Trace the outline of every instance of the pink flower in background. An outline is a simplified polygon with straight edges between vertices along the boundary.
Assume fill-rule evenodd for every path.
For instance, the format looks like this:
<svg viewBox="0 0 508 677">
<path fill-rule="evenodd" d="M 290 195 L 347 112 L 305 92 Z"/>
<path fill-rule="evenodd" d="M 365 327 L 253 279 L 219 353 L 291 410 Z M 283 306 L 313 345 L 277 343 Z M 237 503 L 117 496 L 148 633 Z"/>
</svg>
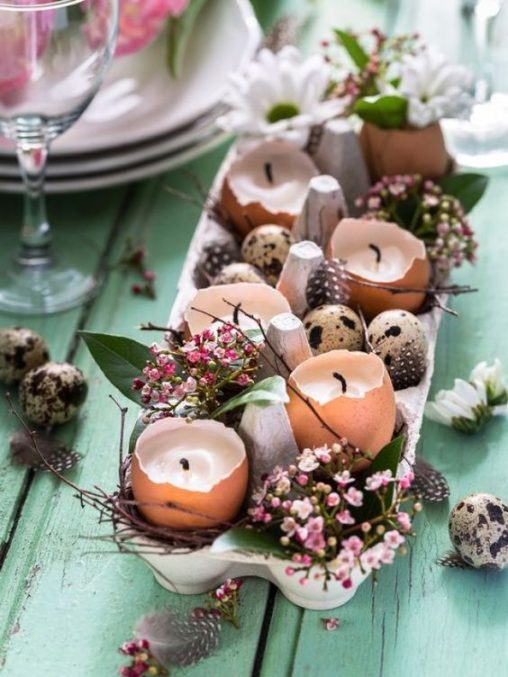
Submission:
<svg viewBox="0 0 508 677">
<path fill-rule="evenodd" d="M 119 29 L 116 52 L 116 56 L 131 54 L 145 47 L 155 39 L 161 30 L 166 19 L 170 16 L 179 16 L 188 6 L 190 0 L 120 0 L 120 6 Z"/>
</svg>

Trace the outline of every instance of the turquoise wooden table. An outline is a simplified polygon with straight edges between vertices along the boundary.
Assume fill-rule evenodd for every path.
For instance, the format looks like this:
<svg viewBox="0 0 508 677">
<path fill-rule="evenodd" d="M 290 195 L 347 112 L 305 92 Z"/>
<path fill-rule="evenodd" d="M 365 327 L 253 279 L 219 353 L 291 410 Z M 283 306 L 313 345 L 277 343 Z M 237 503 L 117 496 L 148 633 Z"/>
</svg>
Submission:
<svg viewBox="0 0 508 677">
<path fill-rule="evenodd" d="M 304 611 L 293 606 L 265 581 L 249 579 L 242 592 L 241 630 L 225 627 L 217 655 L 189 669 L 172 671 L 173 675 L 201 676 L 328 677 L 467 677 L 508 675 L 508 574 L 444 569 L 436 565 L 436 558 L 448 549 L 447 522 L 449 507 L 462 496 L 473 491 L 488 491 L 508 499 L 508 425 L 496 419 L 485 433 L 469 438 L 426 421 L 420 452 L 446 474 L 451 486 L 450 504 L 427 507 L 417 521 L 417 537 L 407 555 L 382 571 L 377 587 L 365 582 L 352 602 L 332 614 Z M 81 508 L 72 491 L 47 474 L 35 475 L 10 463 L 7 438 L 16 425 L 4 405 L 0 406 L 0 672 L 8 677 L 83 677 L 115 675 L 122 660 L 115 649 L 132 635 L 133 624 L 144 612 L 167 605 L 184 613 L 202 602 L 202 598 L 179 597 L 162 590 L 141 560 L 117 553 L 93 538 L 104 532 L 94 511 Z M 91 390 L 79 424 L 69 425 L 62 433 L 85 458 L 70 475 L 80 486 L 115 486 L 118 411 L 108 398 L 111 389 L 76 336 L 78 328 L 137 336 L 136 326 L 145 320 L 164 324 L 175 294 L 175 287 L 198 214 L 193 208 L 168 194 L 165 185 L 188 191 L 188 178 L 179 171 L 113 190 L 51 198 L 48 209 L 56 226 L 95 241 L 98 267 L 108 272 L 101 295 L 90 306 L 48 318 L 1 317 L 1 325 L 27 324 L 47 337 L 54 360 L 73 360 L 88 376 Z M 507 239 L 508 180 L 500 173 L 493 177 L 485 200 L 474 210 L 473 221 L 481 242 L 479 264 L 463 268 L 455 279 L 480 287 L 479 293 L 453 302 L 461 318 L 446 317 L 440 334 L 433 390 L 450 385 L 455 376 L 465 376 L 477 361 L 498 356 L 508 365 L 506 342 L 508 331 Z M 342 24 L 361 28 L 392 21 L 386 14 L 386 3 L 373 0 L 315 1 L 315 17 L 304 35 L 308 45 L 314 44 L 328 25 Z M 127 235 L 145 239 L 158 280 L 158 297 L 154 302 L 131 295 L 129 278 L 110 265 L 119 259 Z M 210 184 L 225 152 L 223 147 L 189 165 L 205 184 Z M 20 218 L 20 201 L 12 196 L 0 195 L 1 228 L 16 228 Z M 296 1 L 274 3 L 262 0 L 257 3 L 266 23 L 275 13 L 298 5 Z M 322 616 L 337 615 L 342 623 L 335 633 L 323 630 Z"/>
</svg>

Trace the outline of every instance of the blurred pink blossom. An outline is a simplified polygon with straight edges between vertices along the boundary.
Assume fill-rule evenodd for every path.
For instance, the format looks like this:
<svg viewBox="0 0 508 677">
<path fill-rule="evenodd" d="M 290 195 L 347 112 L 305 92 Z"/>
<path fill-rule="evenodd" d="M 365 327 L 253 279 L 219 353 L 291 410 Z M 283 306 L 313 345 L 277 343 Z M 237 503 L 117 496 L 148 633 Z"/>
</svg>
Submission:
<svg viewBox="0 0 508 677">
<path fill-rule="evenodd" d="M 191 0 L 120 0 L 120 6 L 119 29 L 116 52 L 116 56 L 131 54 L 143 48 L 152 42 L 162 29 L 165 21 L 169 16 L 179 16 L 187 7 Z"/>
</svg>

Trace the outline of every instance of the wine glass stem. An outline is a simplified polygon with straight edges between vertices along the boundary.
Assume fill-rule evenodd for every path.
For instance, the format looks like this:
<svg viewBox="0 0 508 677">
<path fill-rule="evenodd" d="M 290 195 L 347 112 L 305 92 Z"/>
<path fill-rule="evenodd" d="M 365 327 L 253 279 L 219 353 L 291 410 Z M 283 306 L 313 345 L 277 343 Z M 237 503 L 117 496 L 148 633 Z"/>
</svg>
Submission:
<svg viewBox="0 0 508 677">
<path fill-rule="evenodd" d="M 20 143 L 17 148 L 17 156 L 25 188 L 23 222 L 21 233 L 21 245 L 17 258 L 18 263 L 27 267 L 49 267 L 52 263 L 52 236 L 50 226 L 47 219 L 44 190 L 44 180 L 48 149 L 47 143 L 33 145 Z"/>
</svg>

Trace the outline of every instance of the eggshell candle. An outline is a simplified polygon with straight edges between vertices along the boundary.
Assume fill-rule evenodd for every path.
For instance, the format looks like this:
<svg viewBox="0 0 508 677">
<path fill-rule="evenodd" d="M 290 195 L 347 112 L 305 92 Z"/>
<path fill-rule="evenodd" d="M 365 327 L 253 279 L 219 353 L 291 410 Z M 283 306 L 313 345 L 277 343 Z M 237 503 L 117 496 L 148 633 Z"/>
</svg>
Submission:
<svg viewBox="0 0 508 677">
<path fill-rule="evenodd" d="M 385 287 L 400 288 L 424 289 L 428 286 L 431 272 L 424 243 L 409 232 L 394 223 L 365 219 L 346 218 L 341 220 L 331 237 L 329 248 L 329 256 L 344 260 L 346 269 L 352 276 L 350 306 L 360 305 L 367 317 L 371 318 L 383 311 L 396 308 L 415 312 L 420 308 L 425 298 L 425 292 L 392 293 L 388 290 L 371 287 L 355 283 L 355 277 L 359 282 L 376 283 Z"/>
<path fill-rule="evenodd" d="M 240 309 L 258 318 L 264 326 L 276 315 L 291 311 L 288 301 L 282 294 L 270 286 L 253 283 L 238 283 L 226 285 L 214 286 L 199 290 L 188 304 L 184 317 L 191 335 L 199 333 L 214 323 L 211 315 L 240 326 L 243 330 L 258 327 L 255 321 L 247 317 L 241 312 L 236 312 L 234 306 L 238 305 Z"/>
<path fill-rule="evenodd" d="M 293 389 L 310 402 L 323 421 L 339 435 L 345 437 L 352 444 L 375 455 L 391 440 L 395 425 L 396 410 L 395 397 L 390 378 L 381 359 L 372 353 L 342 350 L 334 350 L 308 359 L 299 365 L 290 375 L 288 392 L 290 400 L 286 407 L 296 441 L 300 449 L 311 448 L 326 444 L 331 445 L 339 441 L 337 437 L 325 427 L 311 409 Z M 355 469 L 361 469 L 368 465 L 367 461 L 360 461 Z"/>
<path fill-rule="evenodd" d="M 235 431 L 218 422 L 210 420 L 197 420 L 190 422 L 182 418 L 166 418 L 149 425 L 138 439 L 132 458 L 132 488 L 135 499 L 139 502 L 138 508 L 147 520 L 155 524 L 183 530 L 212 527 L 233 519 L 239 511 L 246 494 L 248 475 L 248 464 L 244 444 Z M 179 507 L 167 507 L 168 502 Z"/>
<path fill-rule="evenodd" d="M 290 228 L 302 210 L 307 195 L 309 181 L 320 173 L 307 154 L 286 143 L 273 141 L 260 144 L 251 151 L 240 157 L 233 163 L 224 180 L 221 201 L 239 233 L 245 235 L 255 227 L 265 224 L 274 224 Z"/>
</svg>

